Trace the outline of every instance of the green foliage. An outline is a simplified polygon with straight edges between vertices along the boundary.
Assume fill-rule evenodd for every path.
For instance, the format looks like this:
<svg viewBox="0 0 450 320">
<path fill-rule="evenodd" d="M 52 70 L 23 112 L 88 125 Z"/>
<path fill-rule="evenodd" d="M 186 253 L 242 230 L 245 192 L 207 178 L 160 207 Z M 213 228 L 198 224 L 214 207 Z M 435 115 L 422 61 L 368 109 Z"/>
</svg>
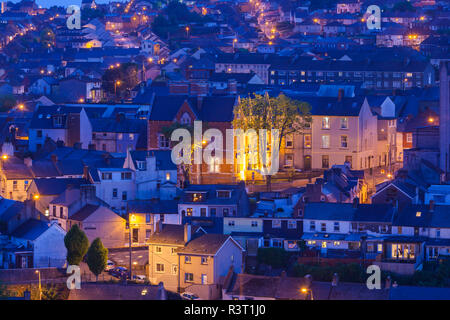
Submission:
<svg viewBox="0 0 450 320">
<path fill-rule="evenodd" d="M 89 268 L 91 272 L 95 274 L 98 280 L 98 275 L 102 273 L 107 265 L 108 251 L 103 245 L 100 238 L 96 238 L 92 243 L 88 250 L 87 255 L 87 263 Z"/>
<path fill-rule="evenodd" d="M 200 15 L 194 12 L 190 12 L 186 5 L 176 0 L 172 0 L 174 1 L 170 1 L 166 8 L 157 16 L 152 24 L 152 28 L 155 33 L 162 38 L 166 38 L 168 33 L 173 33 L 180 29 L 178 25 L 183 24 L 196 23 L 209 20 L 208 18 Z"/>
<path fill-rule="evenodd" d="M 286 266 L 288 261 L 289 255 L 284 249 L 280 248 L 258 248 L 257 257 L 258 263 L 263 263 L 271 266 L 274 268 L 281 268 Z"/>
<path fill-rule="evenodd" d="M 8 94 L 4 95 L 1 95 L 0 98 L 0 112 L 4 112 L 8 111 L 17 104 L 16 98 L 12 95 Z"/>
<path fill-rule="evenodd" d="M 42 300 L 59 300 L 61 299 L 59 290 L 58 289 L 56 285 L 47 285 L 42 288 Z"/>
<path fill-rule="evenodd" d="M 87 252 L 89 247 L 89 241 L 87 237 L 83 231 L 75 224 L 67 233 L 64 239 L 64 242 L 67 249 L 67 260 L 69 265 L 79 265 L 83 259 Z"/>
<path fill-rule="evenodd" d="M 102 83 L 103 89 L 113 94 L 115 92 L 119 95 L 124 91 L 128 89 L 129 90 L 135 87 L 139 83 L 138 74 L 138 68 L 137 64 L 133 63 L 122 63 L 119 67 L 115 66 L 112 68 L 107 69 L 102 77 Z M 121 83 L 117 85 L 114 84 L 118 81 Z"/>
</svg>

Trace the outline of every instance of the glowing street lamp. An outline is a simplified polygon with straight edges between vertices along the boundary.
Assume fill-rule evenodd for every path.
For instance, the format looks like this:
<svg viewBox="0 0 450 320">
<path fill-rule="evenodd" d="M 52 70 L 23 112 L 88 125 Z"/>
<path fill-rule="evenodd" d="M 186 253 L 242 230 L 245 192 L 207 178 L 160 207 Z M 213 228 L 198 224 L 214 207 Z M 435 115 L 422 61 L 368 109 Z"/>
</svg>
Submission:
<svg viewBox="0 0 450 320">
<path fill-rule="evenodd" d="M 9 159 L 8 158 L 8 156 L 9 155 L 6 154 L 2 155 L 2 159 L 5 160 Z"/>
<path fill-rule="evenodd" d="M 306 288 L 304 287 L 300 289 L 301 293 L 307 295 L 305 294 L 310 293 L 311 299 L 312 300 L 314 300 L 313 296 L 313 292 L 312 289 Z"/>
<path fill-rule="evenodd" d="M 37 194 L 33 196 L 34 201 L 35 200 L 39 200 L 40 197 L 39 194 Z"/>
<path fill-rule="evenodd" d="M 35 273 L 38 274 L 39 288 L 38 286 L 39 290 L 39 300 L 42 300 L 42 296 L 41 283 L 41 275 L 39 270 L 36 270 Z"/>
<path fill-rule="evenodd" d="M 119 80 L 115 81 L 114 86 L 114 90 L 116 96 L 117 86 L 119 86 L 121 85 L 121 82 L 122 81 Z"/>
</svg>

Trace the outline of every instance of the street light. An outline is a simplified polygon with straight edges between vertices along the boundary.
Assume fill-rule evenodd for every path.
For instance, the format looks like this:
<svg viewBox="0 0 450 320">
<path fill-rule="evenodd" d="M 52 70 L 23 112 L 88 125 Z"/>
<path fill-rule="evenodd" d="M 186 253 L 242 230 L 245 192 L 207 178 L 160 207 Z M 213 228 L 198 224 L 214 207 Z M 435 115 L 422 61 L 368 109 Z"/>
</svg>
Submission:
<svg viewBox="0 0 450 320">
<path fill-rule="evenodd" d="M 116 90 L 117 92 L 117 86 L 120 86 L 121 85 L 121 81 L 120 80 L 116 80 L 118 81 L 115 81 L 114 86 L 114 91 L 115 95 L 117 95 Z"/>
<path fill-rule="evenodd" d="M 312 289 L 307 288 L 303 287 L 305 288 L 301 288 L 301 293 L 305 294 L 306 295 L 309 291 L 311 298 L 311 300 L 314 300 L 313 296 L 313 292 Z"/>
<path fill-rule="evenodd" d="M 39 300 L 42 300 L 42 296 L 41 283 L 41 275 L 39 270 L 36 270 L 35 273 L 38 274 L 38 278 L 39 282 L 38 287 L 39 285 L 38 289 L 39 287 Z"/>
</svg>

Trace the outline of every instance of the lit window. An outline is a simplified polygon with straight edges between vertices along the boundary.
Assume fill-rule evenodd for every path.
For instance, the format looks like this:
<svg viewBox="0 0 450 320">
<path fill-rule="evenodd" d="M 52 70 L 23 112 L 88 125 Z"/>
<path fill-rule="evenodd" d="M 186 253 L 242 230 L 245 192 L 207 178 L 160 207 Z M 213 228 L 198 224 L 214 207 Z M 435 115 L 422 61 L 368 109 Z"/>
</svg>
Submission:
<svg viewBox="0 0 450 320">
<path fill-rule="evenodd" d="M 322 148 L 330 148 L 330 136 L 328 135 L 322 135 Z"/>
<path fill-rule="evenodd" d="M 329 117 L 323 117 L 322 120 L 322 129 L 330 129 L 330 121 Z"/>
<path fill-rule="evenodd" d="M 348 129 L 348 118 L 344 117 L 346 118 L 341 118 L 341 129 Z"/>
</svg>

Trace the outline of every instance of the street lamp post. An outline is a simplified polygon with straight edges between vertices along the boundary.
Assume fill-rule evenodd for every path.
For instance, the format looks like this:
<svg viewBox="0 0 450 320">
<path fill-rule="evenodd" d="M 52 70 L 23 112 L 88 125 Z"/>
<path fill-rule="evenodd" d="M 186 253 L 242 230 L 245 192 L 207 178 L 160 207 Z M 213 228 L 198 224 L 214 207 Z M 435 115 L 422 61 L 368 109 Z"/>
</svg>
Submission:
<svg viewBox="0 0 450 320">
<path fill-rule="evenodd" d="M 36 270 L 35 273 L 38 274 L 38 278 L 39 284 L 38 282 L 39 296 L 39 300 L 42 300 L 42 296 L 41 283 L 41 275 L 39 270 Z"/>
<path fill-rule="evenodd" d="M 309 291 L 311 298 L 311 300 L 314 300 L 313 296 L 313 292 L 312 289 L 308 288 L 302 288 L 301 291 L 303 294 L 307 294 Z"/>
<path fill-rule="evenodd" d="M 117 96 L 117 91 L 116 93 L 117 89 L 117 86 L 120 86 L 121 85 L 121 81 L 119 80 L 118 80 L 114 82 L 114 91 L 116 98 Z"/>
</svg>

